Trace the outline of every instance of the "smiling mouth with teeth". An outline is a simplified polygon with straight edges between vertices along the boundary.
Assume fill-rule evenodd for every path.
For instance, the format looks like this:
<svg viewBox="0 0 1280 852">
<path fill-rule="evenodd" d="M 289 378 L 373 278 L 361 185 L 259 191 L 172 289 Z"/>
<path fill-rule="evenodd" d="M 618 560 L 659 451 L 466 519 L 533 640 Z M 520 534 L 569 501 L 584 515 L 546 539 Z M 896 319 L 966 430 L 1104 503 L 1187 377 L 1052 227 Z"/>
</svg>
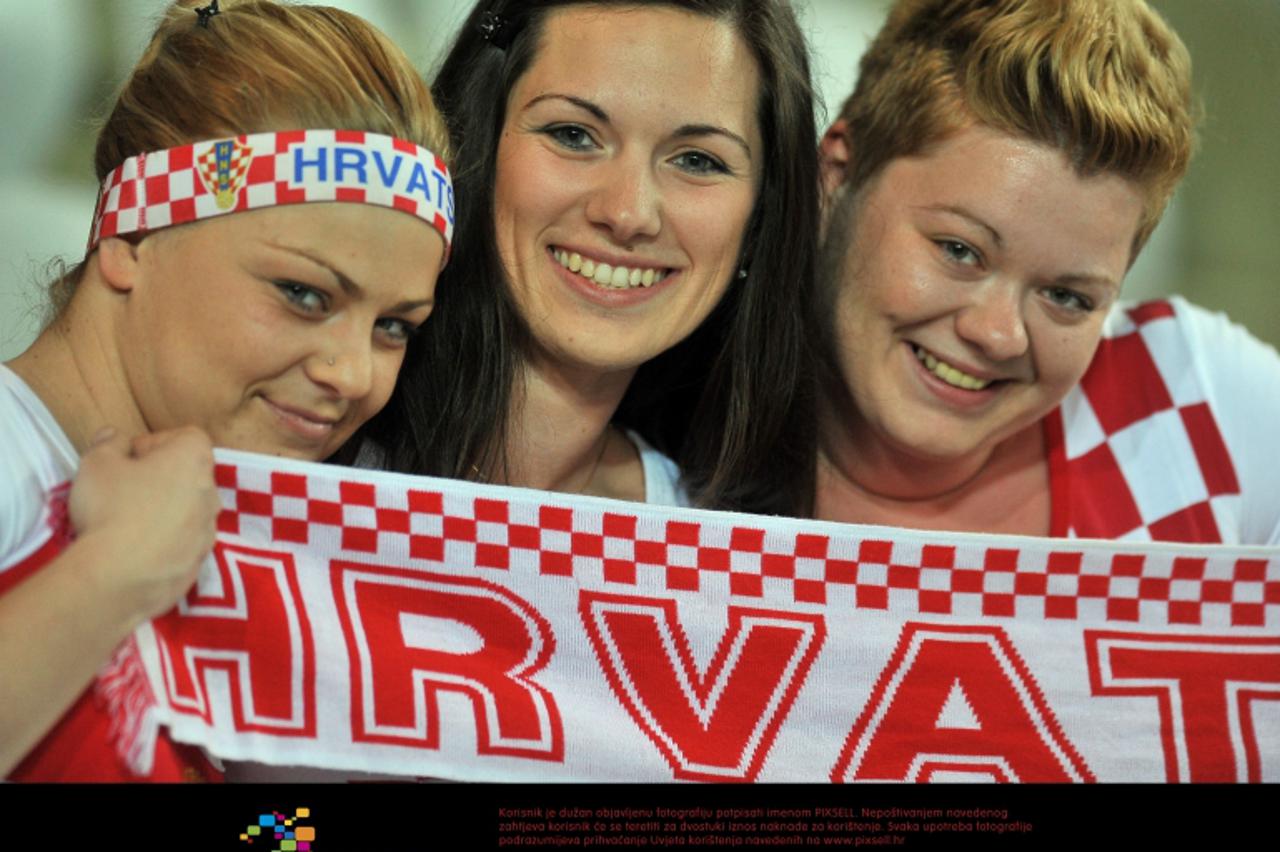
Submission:
<svg viewBox="0 0 1280 852">
<path fill-rule="evenodd" d="M 992 384 L 992 380 L 983 380 L 968 374 L 940 360 L 920 347 L 912 344 L 914 354 L 927 370 L 947 384 L 964 390 L 977 391 L 985 389 Z"/>
<path fill-rule="evenodd" d="M 580 254 L 553 247 L 552 253 L 557 262 L 568 270 L 589 280 L 601 288 L 614 289 L 647 288 L 663 280 L 670 273 L 667 269 L 614 266 L 607 263 L 599 263 L 589 258 L 584 258 Z"/>
</svg>

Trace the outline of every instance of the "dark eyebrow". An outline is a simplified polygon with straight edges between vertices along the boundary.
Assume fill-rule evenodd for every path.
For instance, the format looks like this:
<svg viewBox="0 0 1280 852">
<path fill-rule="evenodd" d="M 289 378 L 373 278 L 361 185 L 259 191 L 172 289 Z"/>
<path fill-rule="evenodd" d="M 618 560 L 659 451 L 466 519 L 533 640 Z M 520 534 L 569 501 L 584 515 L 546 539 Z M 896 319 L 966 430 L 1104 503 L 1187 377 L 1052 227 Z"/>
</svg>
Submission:
<svg viewBox="0 0 1280 852">
<path fill-rule="evenodd" d="M 353 298 L 363 296 L 363 289 L 348 276 L 328 262 L 302 249 L 277 243 L 268 243 L 273 247 L 295 255 L 323 268 L 333 275 L 345 294 Z M 396 304 L 389 309 L 389 313 L 401 313 L 414 311 L 420 308 L 432 306 L 434 302 L 433 298 L 424 300 L 407 300 Z"/>
<path fill-rule="evenodd" d="M 1004 240 L 999 232 L 976 214 L 959 205 L 928 205 L 918 208 L 931 211 L 949 213 L 958 216 L 987 231 L 991 236 L 997 247 L 1003 248 Z"/>
<path fill-rule="evenodd" d="M 546 93 L 535 97 L 525 104 L 523 108 L 525 110 L 543 101 L 557 99 L 564 100 L 590 113 L 600 121 L 608 123 L 610 119 L 607 113 L 600 107 L 594 103 L 585 99 L 570 95 L 557 93 Z"/>
<path fill-rule="evenodd" d="M 725 128 L 719 126 L 702 124 L 684 125 L 677 129 L 674 135 L 676 139 L 712 135 L 718 135 L 723 136 L 736 143 L 742 148 L 749 161 L 753 158 L 750 146 L 743 137 Z"/>
<path fill-rule="evenodd" d="M 707 124 L 687 124 L 677 128 L 673 135 L 674 138 L 686 138 L 710 135 L 722 135 L 741 146 L 749 160 L 751 159 L 751 148 L 743 137 L 723 127 Z M 570 95 L 558 93 L 546 93 L 533 98 L 524 105 L 525 110 L 545 100 L 563 100 L 591 114 L 598 120 L 605 123 L 611 123 L 609 115 L 598 105 L 588 100 Z"/>
</svg>

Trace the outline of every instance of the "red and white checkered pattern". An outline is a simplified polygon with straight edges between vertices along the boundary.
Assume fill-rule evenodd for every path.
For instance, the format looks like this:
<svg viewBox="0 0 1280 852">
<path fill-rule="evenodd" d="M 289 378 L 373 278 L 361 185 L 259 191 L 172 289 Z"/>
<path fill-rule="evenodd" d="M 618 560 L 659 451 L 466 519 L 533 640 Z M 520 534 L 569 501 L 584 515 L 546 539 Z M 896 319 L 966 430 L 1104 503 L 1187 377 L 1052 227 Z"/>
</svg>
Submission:
<svg viewBox="0 0 1280 852">
<path fill-rule="evenodd" d="M 1054 504 L 1053 536 L 1236 544 L 1241 492 L 1233 460 L 1215 418 L 1200 370 L 1195 369 L 1192 347 L 1175 303 L 1157 300 L 1113 312 L 1095 358 L 1080 384 L 1046 420 Z"/>
<path fill-rule="evenodd" d="M 830 525 L 786 519 L 739 524 L 721 516 L 637 506 L 635 511 L 592 511 L 550 494 L 543 500 L 468 496 L 475 486 L 444 482 L 439 490 L 399 489 L 366 482 L 313 479 L 304 475 L 219 464 L 216 475 L 224 507 L 218 530 L 254 539 L 375 555 L 385 559 L 445 564 L 454 569 L 574 577 L 585 583 L 653 592 L 701 592 L 748 601 L 887 611 L 900 615 L 982 617 L 1216 627 L 1280 627 L 1280 561 L 1215 551 L 1134 548 L 1128 552 L 1111 545 L 1028 539 L 1025 545 L 938 533 L 881 530 L 872 537 L 856 526 L 829 533 Z"/>
<path fill-rule="evenodd" d="M 432 152 L 409 141 L 362 131 L 327 130 L 297 130 L 235 137 L 237 158 L 229 164 L 234 201 L 228 206 L 220 205 L 206 166 L 219 139 L 131 157 L 108 175 L 103 184 L 88 245 L 90 252 L 103 238 L 149 231 L 233 212 L 289 204 L 328 201 L 366 203 L 400 210 L 425 220 L 441 234 L 448 250 L 454 227 L 453 189 L 446 164 Z"/>
</svg>

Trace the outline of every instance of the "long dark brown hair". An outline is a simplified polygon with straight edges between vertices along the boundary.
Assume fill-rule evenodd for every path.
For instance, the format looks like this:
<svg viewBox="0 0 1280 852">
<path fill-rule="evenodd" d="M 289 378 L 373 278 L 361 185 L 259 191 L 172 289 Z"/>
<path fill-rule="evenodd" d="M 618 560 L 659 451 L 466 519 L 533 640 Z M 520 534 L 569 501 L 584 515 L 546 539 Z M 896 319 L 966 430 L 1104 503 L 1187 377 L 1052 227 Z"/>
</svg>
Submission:
<svg viewBox="0 0 1280 852">
<path fill-rule="evenodd" d="M 761 72 L 758 117 L 765 148 L 763 182 L 741 246 L 745 279 L 735 281 L 720 304 L 689 338 L 639 368 L 616 414 L 615 423 L 634 429 L 680 462 L 686 484 L 698 505 L 767 513 L 808 514 L 812 507 L 815 431 L 813 380 L 806 330 L 814 321 L 814 266 L 818 225 L 816 137 L 806 46 L 791 9 L 783 0 L 662 0 L 658 3 L 729 22 L 752 52 Z M 529 345 L 529 333 L 514 304 L 496 245 L 493 206 L 496 155 L 509 92 L 532 62 L 548 11 L 584 0 L 478 3 L 461 29 L 433 84 L 433 96 L 446 117 L 456 157 L 454 171 L 458 201 L 455 251 L 437 286 L 437 309 L 410 351 L 395 396 L 368 433 L 385 451 L 385 465 L 397 470 L 472 479 L 481 471 L 501 471 L 515 383 Z M 625 0 L 617 5 L 640 7 L 652 4 Z"/>
</svg>

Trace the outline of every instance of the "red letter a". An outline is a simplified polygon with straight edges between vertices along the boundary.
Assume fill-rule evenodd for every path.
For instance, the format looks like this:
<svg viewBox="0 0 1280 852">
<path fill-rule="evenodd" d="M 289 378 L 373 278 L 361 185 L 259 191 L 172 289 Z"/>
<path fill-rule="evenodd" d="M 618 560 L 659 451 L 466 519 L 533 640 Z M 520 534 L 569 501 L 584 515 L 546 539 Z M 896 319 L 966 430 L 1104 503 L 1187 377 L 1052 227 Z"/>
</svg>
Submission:
<svg viewBox="0 0 1280 852">
<path fill-rule="evenodd" d="M 586 629 L 609 681 L 620 701 L 669 762 L 677 778 L 720 781 L 754 779 L 823 641 L 825 630 L 821 616 L 729 607 L 729 625 L 705 674 L 698 674 L 673 600 L 582 592 L 580 608 Z"/>
<path fill-rule="evenodd" d="M 1004 632 L 995 627 L 909 623 L 869 702 L 849 735 L 831 780 L 925 781 L 981 775 L 1000 781 L 1094 781 L 1092 774 L 1065 736 Z"/>
</svg>

